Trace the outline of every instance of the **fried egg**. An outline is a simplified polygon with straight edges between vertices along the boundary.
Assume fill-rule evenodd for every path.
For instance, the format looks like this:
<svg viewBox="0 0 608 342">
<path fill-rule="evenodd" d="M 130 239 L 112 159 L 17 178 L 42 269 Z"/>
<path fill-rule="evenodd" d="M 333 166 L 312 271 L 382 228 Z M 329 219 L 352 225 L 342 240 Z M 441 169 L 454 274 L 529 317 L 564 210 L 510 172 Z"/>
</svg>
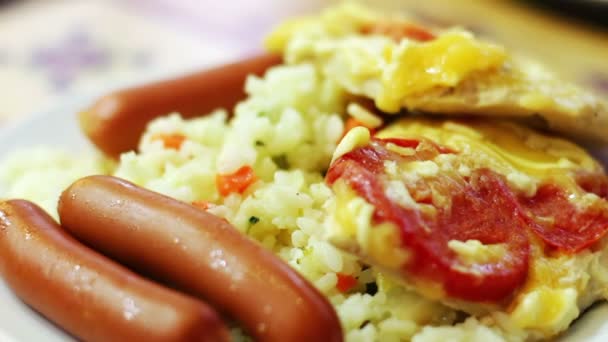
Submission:
<svg viewBox="0 0 608 342">
<path fill-rule="evenodd" d="M 399 113 L 403 110 L 445 115 L 467 114 L 488 117 L 507 117 L 516 118 L 577 138 L 608 142 L 608 104 L 577 86 L 565 82 L 536 62 L 508 51 L 499 45 L 484 41 L 462 28 L 434 29 L 423 27 L 403 15 L 377 13 L 353 4 L 348 4 L 325 11 L 321 16 L 300 18 L 286 22 L 268 37 L 266 44 L 269 49 L 283 54 L 287 63 L 313 63 L 325 77 L 335 80 L 350 93 L 372 99 L 380 110 L 386 113 Z"/>
<path fill-rule="evenodd" d="M 335 194 L 328 225 L 328 239 L 335 245 L 382 269 L 393 279 L 414 289 L 420 294 L 476 316 L 496 318 L 499 313 L 506 316 L 512 326 L 539 338 L 551 337 L 566 329 L 588 305 L 606 297 L 605 235 L 608 230 L 608 180 L 602 168 L 585 150 L 566 140 L 546 135 L 512 122 L 473 120 L 435 120 L 412 118 L 399 120 L 372 136 L 362 127 L 351 130 L 340 143 L 326 177 Z"/>
</svg>

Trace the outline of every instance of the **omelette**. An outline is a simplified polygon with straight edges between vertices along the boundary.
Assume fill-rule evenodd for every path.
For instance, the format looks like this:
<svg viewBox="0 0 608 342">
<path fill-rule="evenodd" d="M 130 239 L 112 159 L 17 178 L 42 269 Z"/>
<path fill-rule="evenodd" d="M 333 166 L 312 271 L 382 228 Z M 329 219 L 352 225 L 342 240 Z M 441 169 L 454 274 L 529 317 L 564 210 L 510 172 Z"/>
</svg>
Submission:
<svg viewBox="0 0 608 342">
<path fill-rule="evenodd" d="M 522 340 L 550 338 L 565 330 L 592 303 L 607 298 L 608 266 L 605 260 L 608 226 L 608 179 L 602 166 L 584 149 L 567 139 L 572 137 L 597 143 L 608 143 L 608 104 L 579 87 L 563 81 L 540 65 L 460 28 L 436 29 L 422 26 L 404 15 L 377 13 L 355 5 L 342 5 L 318 16 L 294 19 L 283 24 L 266 40 L 269 50 L 282 53 L 287 63 L 313 65 L 319 74 L 336 82 L 350 95 L 348 130 L 336 149 L 325 179 L 335 195 L 328 205 L 327 239 L 335 246 L 384 271 L 390 279 L 416 291 L 420 295 L 456 309 L 485 323 L 521 333 Z"/>
<path fill-rule="evenodd" d="M 580 87 L 565 82 L 538 63 L 518 54 L 508 52 L 503 46 L 481 40 L 462 28 L 435 29 L 422 26 L 401 14 L 376 13 L 352 4 L 324 11 L 321 16 L 298 18 L 286 22 L 267 38 L 268 50 L 282 53 L 287 63 L 314 63 L 322 75 L 336 81 L 350 93 L 371 99 L 384 114 L 397 114 L 404 111 L 446 115 L 477 115 L 485 117 L 510 117 L 567 135 L 594 141 L 608 142 L 608 105 Z"/>
</svg>

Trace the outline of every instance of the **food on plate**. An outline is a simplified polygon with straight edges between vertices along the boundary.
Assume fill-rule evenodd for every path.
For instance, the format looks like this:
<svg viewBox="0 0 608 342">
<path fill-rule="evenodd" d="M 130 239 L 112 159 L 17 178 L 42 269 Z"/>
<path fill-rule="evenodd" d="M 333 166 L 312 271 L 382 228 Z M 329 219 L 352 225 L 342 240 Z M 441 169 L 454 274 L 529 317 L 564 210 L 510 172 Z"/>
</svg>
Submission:
<svg viewBox="0 0 608 342">
<path fill-rule="evenodd" d="M 149 121 L 171 112 L 179 112 L 184 118 L 199 116 L 219 108 L 231 109 L 234 105 L 245 97 L 243 86 L 248 75 L 261 75 L 268 68 L 280 62 L 280 56 L 273 54 L 265 54 L 244 60 L 174 79 L 117 91 L 103 97 L 79 114 L 79 120 L 83 131 L 98 148 L 109 156 L 117 157 L 122 153 L 135 149 L 139 139 Z"/>
<path fill-rule="evenodd" d="M 125 150 L 117 161 L 87 172 L 110 175 L 118 178 L 89 177 L 79 180 L 63 194 L 59 208 L 62 222 L 70 232 L 106 255 L 190 293 L 196 293 L 241 323 L 230 331 L 234 340 L 265 339 L 258 327 L 275 337 L 315 331 L 329 323 L 329 337 L 340 338 L 331 309 L 316 298 L 305 312 L 319 308 L 324 318 L 299 312 L 288 305 L 275 310 L 286 294 L 316 297 L 307 280 L 332 303 L 346 341 L 518 341 L 552 339 L 566 331 L 588 306 L 607 297 L 608 279 L 608 180 L 600 163 L 569 137 L 606 143 L 606 103 L 546 71 L 542 66 L 462 29 L 426 27 L 402 15 L 375 12 L 357 5 L 345 4 L 326 10 L 322 14 L 287 21 L 267 38 L 270 51 L 281 55 L 282 65 L 270 63 L 246 79 L 240 103 L 196 117 L 175 113 L 159 116 L 166 108 L 154 103 L 144 108 L 154 114 L 148 117 L 138 109 L 129 110 L 142 124 L 153 117 L 143 132 L 125 127 L 130 143 L 109 150 L 117 130 L 104 131 L 100 147 L 110 158 Z M 9 159 L 0 170 L 0 177 L 11 196 L 36 196 L 50 213 L 57 216 L 55 181 L 61 174 L 71 174 L 74 181 L 86 174 L 74 171 L 77 163 L 56 163 L 53 156 L 32 160 L 22 151 L 19 158 Z M 216 287 L 230 288 L 231 281 L 242 275 L 250 283 L 236 283 L 242 291 L 230 298 Z M 178 95 L 193 93 L 180 87 L 171 95 L 162 88 L 165 103 L 182 103 Z M 270 258 L 272 252 L 303 277 L 287 276 L 294 273 Z M 265 318 L 277 318 L 291 331 L 280 331 Z M 285 293 L 274 291 L 273 274 L 284 286 Z M 270 315 L 254 303 L 273 302 Z M 216 95 L 200 87 L 202 103 Z M 207 283 L 201 286 L 197 266 L 205 270 Z M 138 104 L 145 96 L 138 93 L 128 100 Z M 252 269 L 270 276 L 253 277 Z"/>
<path fill-rule="evenodd" d="M 260 341 L 342 341 L 342 331 L 335 312 L 329 302 L 310 284 L 286 264 L 261 246 L 251 241 L 224 220 L 196 207 L 136 186 L 130 182 L 107 176 L 91 176 L 77 181 L 62 194 L 58 208 L 61 224 L 79 240 L 112 258 L 194 295 L 201 296 L 217 308 L 242 324 L 247 332 Z"/>
<path fill-rule="evenodd" d="M 11 289 L 27 304 L 80 339 L 88 341 L 228 341 L 230 336 L 227 328 L 216 311 L 202 302 L 144 279 L 127 269 L 84 246 L 66 233 L 46 212 L 31 202 L 20 200 L 0 201 L 0 273 Z"/>
<path fill-rule="evenodd" d="M 395 114 L 405 110 L 445 115 L 466 114 L 492 118 L 496 116 L 518 118 L 567 135 L 608 143 L 608 105 L 579 87 L 563 81 L 539 64 L 527 58 L 509 52 L 501 46 L 481 40 L 462 28 L 435 29 L 423 27 L 403 16 L 376 13 L 353 6 L 345 6 L 341 10 L 327 11 L 316 17 L 297 18 L 286 22 L 268 37 L 267 45 L 271 51 L 283 54 L 286 62 L 290 64 L 313 63 L 322 75 L 336 81 L 350 93 L 373 99 L 378 108 L 386 113 Z"/>
<path fill-rule="evenodd" d="M 527 299 L 542 294 L 564 299 L 572 292 L 570 312 L 557 310 L 551 301 L 553 319 L 569 319 L 558 315 L 574 315 L 577 309 L 603 297 L 601 277 L 572 278 L 571 272 L 560 273 L 564 258 L 584 269 L 591 270 L 584 260 L 588 259 L 608 231 L 608 180 L 601 166 L 581 148 L 563 139 L 545 136 L 516 124 L 498 121 L 466 120 L 458 122 L 443 120 L 402 119 L 388 126 L 373 137 L 356 130 L 350 131 L 340 143 L 349 146 L 360 146 L 335 158 L 325 177 L 336 195 L 334 206 L 330 211 L 334 224 L 330 224 L 330 241 L 395 275 L 419 292 L 467 312 L 476 313 L 490 312 L 498 308 L 509 310 L 516 320 Z M 556 321 L 537 321 L 532 324 L 540 329 L 555 329 Z"/>
</svg>

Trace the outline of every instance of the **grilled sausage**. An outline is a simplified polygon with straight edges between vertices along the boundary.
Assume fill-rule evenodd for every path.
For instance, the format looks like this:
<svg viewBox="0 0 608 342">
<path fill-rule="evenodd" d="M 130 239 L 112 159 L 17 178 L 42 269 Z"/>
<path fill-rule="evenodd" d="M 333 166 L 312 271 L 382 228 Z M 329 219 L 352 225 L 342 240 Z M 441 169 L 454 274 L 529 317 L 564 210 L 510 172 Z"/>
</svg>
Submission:
<svg viewBox="0 0 608 342">
<path fill-rule="evenodd" d="M 142 278 L 129 270 L 81 244 L 70 236 L 45 212 L 33 203 L 22 200 L 0 201 L 0 274 L 20 299 L 79 339 L 93 341 L 228 341 L 229 334 L 220 317 L 214 310 L 200 301 Z"/>
<path fill-rule="evenodd" d="M 150 121 L 158 117 L 177 111 L 185 118 L 203 115 L 215 109 L 222 108 L 230 109 L 239 101 L 245 98 L 244 83 L 248 75 L 253 74 L 259 75 L 272 66 L 280 63 L 280 56 L 266 54 L 239 62 L 222 66 L 174 79 L 150 84 L 114 92 L 101 98 L 90 107 L 79 114 L 80 127 L 88 137 L 103 153 L 116 158 L 120 153 L 136 149 L 139 139 Z"/>
<path fill-rule="evenodd" d="M 277 257 L 239 232 L 227 222 L 211 214 L 179 201 L 139 187 L 124 180 L 108 176 L 90 176 L 77 181 L 62 194 L 59 204 L 59 213 L 63 226 L 80 240 L 114 259 L 176 286 L 180 289 L 203 298 L 238 321 L 259 341 L 342 341 L 342 331 L 335 312 L 329 302 L 309 283 Z"/>
</svg>

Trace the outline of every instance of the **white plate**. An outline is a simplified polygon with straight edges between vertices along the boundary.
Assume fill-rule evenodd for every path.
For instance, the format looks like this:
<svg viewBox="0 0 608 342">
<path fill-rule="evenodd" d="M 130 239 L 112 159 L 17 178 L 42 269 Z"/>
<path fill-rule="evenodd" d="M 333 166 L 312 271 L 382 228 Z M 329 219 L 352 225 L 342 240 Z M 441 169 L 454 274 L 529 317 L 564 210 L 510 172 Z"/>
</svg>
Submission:
<svg viewBox="0 0 608 342">
<path fill-rule="evenodd" d="M 75 112 L 89 101 L 83 98 L 75 101 L 69 101 L 51 111 L 34 115 L 25 120 L 14 125 L 0 130 L 0 160 L 4 158 L 8 152 L 24 147 L 45 145 L 58 146 L 70 151 L 81 152 L 91 148 L 89 143 L 80 132 L 75 119 Z M 0 341 L 36 341 L 55 342 L 72 340 L 72 338 L 61 329 L 50 322 L 16 298 L 4 283 L 0 280 Z"/>
<path fill-rule="evenodd" d="M 87 105 L 93 97 L 81 97 L 70 100 L 48 112 L 38 114 L 10 127 L 0 129 L 0 160 L 4 158 L 9 151 L 24 147 L 42 145 L 62 147 L 69 151 L 82 152 L 92 148 L 79 130 L 76 119 L 76 113 Z M 67 341 L 71 340 L 70 336 L 18 300 L 1 280 L 0 282 L 0 342 L 7 341 Z M 558 340 L 562 342 L 587 341 L 599 342 L 608 340 L 608 304 L 601 304 L 595 306 L 573 325 L 567 334 Z M 601 156 L 605 165 L 608 165 L 608 148 L 596 151 L 596 155 Z"/>
</svg>

